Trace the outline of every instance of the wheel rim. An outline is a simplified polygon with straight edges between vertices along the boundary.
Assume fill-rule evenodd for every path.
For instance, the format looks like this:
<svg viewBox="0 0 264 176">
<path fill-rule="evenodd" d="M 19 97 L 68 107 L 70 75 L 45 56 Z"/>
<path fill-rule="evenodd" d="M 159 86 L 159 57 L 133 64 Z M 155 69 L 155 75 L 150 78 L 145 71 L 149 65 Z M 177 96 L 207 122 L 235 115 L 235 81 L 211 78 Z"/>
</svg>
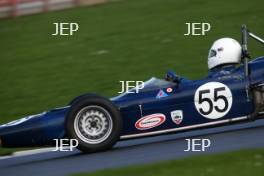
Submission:
<svg viewBox="0 0 264 176">
<path fill-rule="evenodd" d="M 90 144 L 96 144 L 100 143 L 104 141 L 110 136 L 113 126 L 113 124 L 111 116 L 107 110 L 99 106 L 86 106 L 79 111 L 75 118 L 74 123 L 74 129 L 78 137 L 83 141 Z"/>
</svg>

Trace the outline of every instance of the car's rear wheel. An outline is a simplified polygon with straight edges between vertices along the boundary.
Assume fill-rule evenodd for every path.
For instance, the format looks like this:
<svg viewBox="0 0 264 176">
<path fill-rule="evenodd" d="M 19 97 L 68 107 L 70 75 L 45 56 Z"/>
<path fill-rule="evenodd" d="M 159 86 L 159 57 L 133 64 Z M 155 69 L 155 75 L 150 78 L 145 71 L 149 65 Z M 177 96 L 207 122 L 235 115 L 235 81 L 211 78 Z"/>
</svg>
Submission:
<svg viewBox="0 0 264 176">
<path fill-rule="evenodd" d="M 77 139 L 79 144 L 77 148 L 84 152 L 93 152 L 105 150 L 111 148 L 117 141 L 119 139 L 122 128 L 122 119 L 119 111 L 113 103 L 107 99 L 93 94 L 81 98 L 74 102 L 71 106 L 66 118 L 65 124 L 67 136 L 71 139 Z"/>
</svg>

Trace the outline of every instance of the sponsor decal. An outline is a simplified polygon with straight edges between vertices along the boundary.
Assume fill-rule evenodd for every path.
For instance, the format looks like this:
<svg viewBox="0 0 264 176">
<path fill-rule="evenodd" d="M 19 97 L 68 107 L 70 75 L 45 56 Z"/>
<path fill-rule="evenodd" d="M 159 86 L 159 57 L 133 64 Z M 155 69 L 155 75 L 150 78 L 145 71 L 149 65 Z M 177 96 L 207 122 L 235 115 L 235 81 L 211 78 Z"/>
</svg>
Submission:
<svg viewBox="0 0 264 176">
<path fill-rule="evenodd" d="M 168 96 L 169 95 L 162 90 L 160 90 L 157 95 L 156 98 L 163 98 Z"/>
<path fill-rule="evenodd" d="M 172 91 L 172 88 L 168 88 L 165 90 L 169 93 L 173 92 Z"/>
<path fill-rule="evenodd" d="M 166 116 L 164 114 L 158 113 L 157 114 L 153 114 L 145 116 L 141 118 L 135 123 L 135 127 L 139 130 L 145 130 L 153 128 L 158 126 L 164 123 L 166 119 Z"/>
<path fill-rule="evenodd" d="M 183 119 L 183 111 L 181 110 L 174 110 L 176 111 L 172 111 L 171 114 L 171 118 L 174 123 L 178 125 L 181 124 L 181 123 Z"/>
</svg>

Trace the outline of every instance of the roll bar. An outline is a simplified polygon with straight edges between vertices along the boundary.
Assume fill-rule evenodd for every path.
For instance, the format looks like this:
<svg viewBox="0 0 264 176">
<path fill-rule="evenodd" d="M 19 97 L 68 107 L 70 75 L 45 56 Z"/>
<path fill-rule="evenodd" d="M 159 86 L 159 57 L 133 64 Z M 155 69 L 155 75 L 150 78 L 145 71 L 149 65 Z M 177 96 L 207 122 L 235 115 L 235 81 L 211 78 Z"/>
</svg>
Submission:
<svg viewBox="0 0 264 176">
<path fill-rule="evenodd" d="M 247 77 L 249 74 L 248 59 L 250 59 L 250 53 L 249 55 L 247 44 L 248 46 L 248 36 L 249 36 L 255 40 L 261 43 L 262 44 L 264 44 L 264 40 L 256 35 L 252 33 L 248 30 L 246 25 L 242 25 L 242 29 L 241 27 L 242 33 L 242 59 L 244 64 L 244 68 L 245 76 Z"/>
<path fill-rule="evenodd" d="M 242 29 L 241 27 L 242 31 L 242 59 L 244 63 L 244 68 L 245 76 L 247 77 L 249 74 L 248 63 L 248 59 L 250 59 L 250 57 L 247 46 L 248 42 L 248 31 L 246 25 L 242 25 Z"/>
<path fill-rule="evenodd" d="M 264 44 L 264 40 L 261 38 L 250 32 L 248 32 L 249 36 L 251 37 L 262 44 Z"/>
</svg>

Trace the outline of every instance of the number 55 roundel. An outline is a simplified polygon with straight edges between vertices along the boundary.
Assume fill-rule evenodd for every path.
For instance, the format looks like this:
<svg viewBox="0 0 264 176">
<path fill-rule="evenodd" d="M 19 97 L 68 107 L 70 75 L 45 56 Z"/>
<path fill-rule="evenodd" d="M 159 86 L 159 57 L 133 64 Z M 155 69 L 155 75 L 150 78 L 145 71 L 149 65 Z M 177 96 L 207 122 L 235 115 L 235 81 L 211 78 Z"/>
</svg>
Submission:
<svg viewBox="0 0 264 176">
<path fill-rule="evenodd" d="M 233 100 L 231 91 L 230 90 L 225 84 L 218 82 L 210 82 L 201 86 L 197 89 L 195 93 L 194 100 L 195 106 L 197 111 L 203 116 L 210 119 L 217 119 L 223 117 L 228 113 L 231 108 Z"/>
</svg>

